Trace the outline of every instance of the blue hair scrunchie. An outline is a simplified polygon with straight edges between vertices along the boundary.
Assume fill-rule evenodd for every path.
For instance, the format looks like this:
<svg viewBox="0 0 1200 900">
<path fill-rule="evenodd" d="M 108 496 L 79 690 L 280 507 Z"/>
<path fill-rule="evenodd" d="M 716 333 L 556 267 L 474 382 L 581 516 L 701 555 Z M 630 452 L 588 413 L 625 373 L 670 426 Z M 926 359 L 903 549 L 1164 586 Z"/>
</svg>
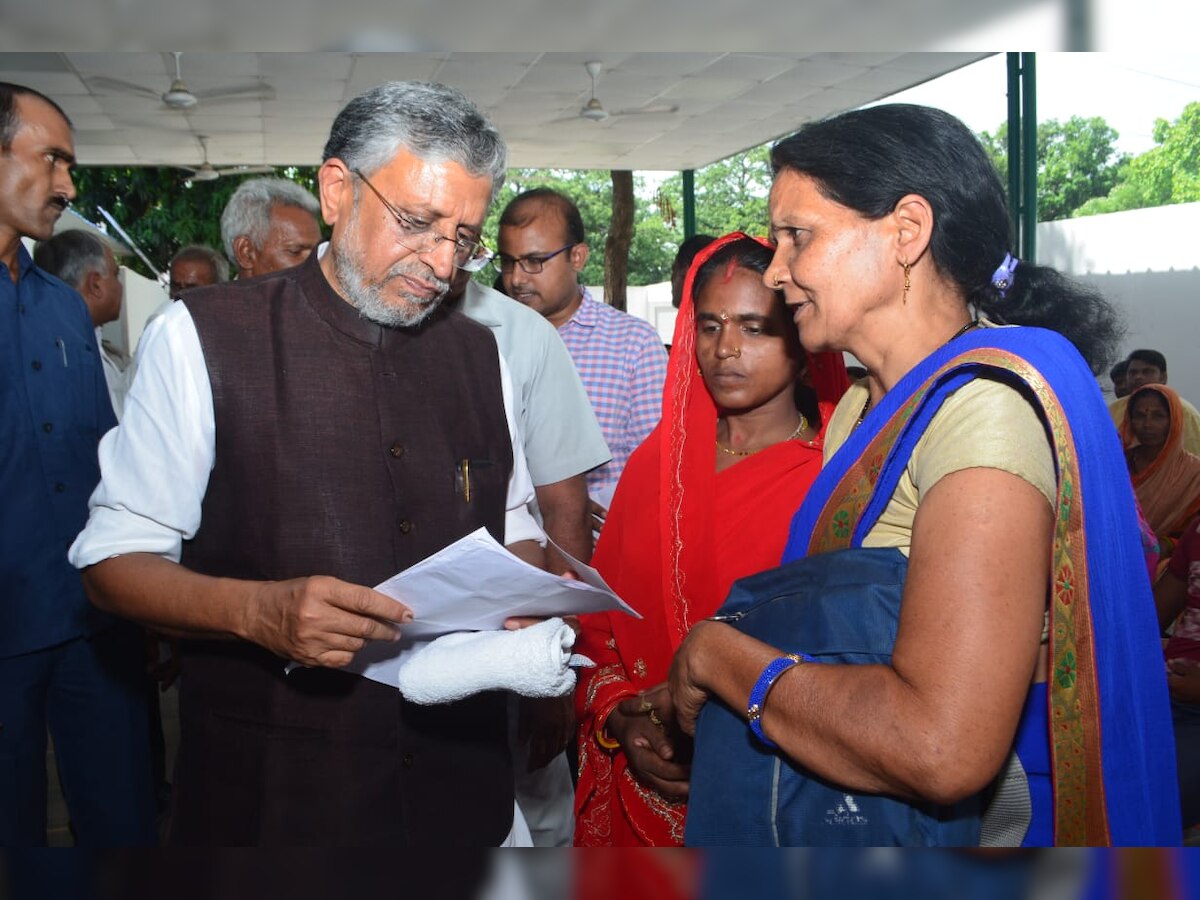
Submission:
<svg viewBox="0 0 1200 900">
<path fill-rule="evenodd" d="M 1006 252 L 1005 258 L 993 273 L 991 277 L 991 284 L 995 288 L 1001 299 L 1004 299 L 1013 282 L 1013 274 L 1020 260 Z"/>
</svg>

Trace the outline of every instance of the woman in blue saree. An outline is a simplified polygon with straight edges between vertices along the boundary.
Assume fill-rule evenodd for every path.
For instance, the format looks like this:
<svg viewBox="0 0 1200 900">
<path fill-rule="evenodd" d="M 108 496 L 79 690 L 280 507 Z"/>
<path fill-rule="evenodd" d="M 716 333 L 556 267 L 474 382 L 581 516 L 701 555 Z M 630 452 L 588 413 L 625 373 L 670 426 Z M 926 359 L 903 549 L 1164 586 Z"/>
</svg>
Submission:
<svg viewBox="0 0 1200 900">
<path fill-rule="evenodd" d="M 960 121 L 936 109 L 890 104 L 811 124 L 774 147 L 770 216 L 776 254 L 764 280 L 784 291 L 806 351 L 849 350 L 869 373 L 845 395 L 828 427 L 825 468 L 794 521 L 784 561 L 859 548 L 892 548 L 905 559 L 894 644 L 886 663 L 852 664 L 805 658 L 804 634 L 759 640 L 720 620 L 697 623 L 677 652 L 669 680 L 680 724 L 689 733 L 710 698 L 740 715 L 756 738 L 753 753 L 770 749 L 794 768 L 845 793 L 845 805 L 829 811 L 835 825 L 859 824 L 855 796 L 883 795 L 944 810 L 999 790 L 1017 770 L 1028 808 L 1017 825 L 981 833 L 983 843 L 1106 845 L 1177 843 L 1180 838 L 1169 713 L 1154 611 L 1120 447 L 1095 380 L 1119 337 L 1117 317 L 1102 297 L 1049 269 L 1012 259 L 1008 213 L 1000 180 L 976 139 Z M 692 784 L 693 810 L 703 773 L 699 740 Z"/>
</svg>

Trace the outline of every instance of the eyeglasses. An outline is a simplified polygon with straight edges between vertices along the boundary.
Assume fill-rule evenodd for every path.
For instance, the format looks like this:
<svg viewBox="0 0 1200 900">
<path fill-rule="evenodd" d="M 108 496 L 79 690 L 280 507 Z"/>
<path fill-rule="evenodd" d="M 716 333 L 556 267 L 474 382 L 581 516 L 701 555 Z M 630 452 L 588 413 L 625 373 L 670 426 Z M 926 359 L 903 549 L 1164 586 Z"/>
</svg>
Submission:
<svg viewBox="0 0 1200 900">
<path fill-rule="evenodd" d="M 493 267 L 502 273 L 511 272 L 516 263 L 526 274 L 537 274 L 541 272 L 548 261 L 575 246 L 577 242 L 572 242 L 548 254 L 526 256 L 517 258 L 501 254 L 493 256 L 491 260 Z"/>
<path fill-rule="evenodd" d="M 423 223 L 397 208 L 383 196 L 358 169 L 350 169 L 352 173 L 363 181 L 398 223 L 400 234 L 397 240 L 403 247 L 415 253 L 421 254 L 435 251 L 442 241 L 452 241 L 454 245 L 454 264 L 456 268 L 474 273 L 484 267 L 494 254 L 478 239 L 464 236 L 448 237 L 434 231 L 430 225 Z"/>
</svg>

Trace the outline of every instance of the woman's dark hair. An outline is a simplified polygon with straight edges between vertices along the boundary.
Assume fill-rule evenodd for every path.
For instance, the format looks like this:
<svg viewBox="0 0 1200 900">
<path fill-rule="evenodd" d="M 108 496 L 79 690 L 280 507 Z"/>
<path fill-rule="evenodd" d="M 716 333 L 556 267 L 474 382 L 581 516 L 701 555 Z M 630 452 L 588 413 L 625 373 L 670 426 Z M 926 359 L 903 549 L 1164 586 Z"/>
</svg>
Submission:
<svg viewBox="0 0 1200 900">
<path fill-rule="evenodd" d="M 725 245 L 715 252 L 698 270 L 694 279 L 692 295 L 693 301 L 716 272 L 723 272 L 731 268 L 744 268 L 761 275 L 765 273 L 773 257 L 773 250 L 750 238 L 742 238 Z M 783 303 L 781 291 L 776 291 L 779 302 Z"/>
<path fill-rule="evenodd" d="M 739 267 L 764 275 L 774 255 L 773 250 L 750 238 L 744 238 L 732 242 L 720 248 L 697 270 L 693 285 L 692 297 L 694 302 L 702 290 L 714 276 Z M 798 410 L 818 429 L 822 423 L 815 390 L 797 380 L 795 391 L 795 402 Z M 784 336 L 786 341 L 790 341 L 803 366 L 805 357 L 795 330 L 789 327 Z M 782 291 L 772 291 L 776 303 L 783 307 L 784 301 Z"/>
<path fill-rule="evenodd" d="M 1099 292 L 1050 268 L 1020 261 L 1005 297 L 991 284 L 993 273 L 1012 249 L 1011 229 L 1005 194 L 997 172 L 977 139 L 961 121 L 940 109 L 907 104 L 889 104 L 853 111 L 804 126 L 798 133 L 775 144 L 770 153 L 773 173 L 790 170 L 812 177 L 824 196 L 873 220 L 891 213 L 900 199 L 908 194 L 919 194 L 930 203 L 935 217 L 929 251 L 938 270 L 958 285 L 966 301 L 995 322 L 1038 326 L 1058 331 L 1071 340 L 1096 374 L 1102 373 L 1113 357 L 1124 330 L 1118 313 Z"/>
</svg>

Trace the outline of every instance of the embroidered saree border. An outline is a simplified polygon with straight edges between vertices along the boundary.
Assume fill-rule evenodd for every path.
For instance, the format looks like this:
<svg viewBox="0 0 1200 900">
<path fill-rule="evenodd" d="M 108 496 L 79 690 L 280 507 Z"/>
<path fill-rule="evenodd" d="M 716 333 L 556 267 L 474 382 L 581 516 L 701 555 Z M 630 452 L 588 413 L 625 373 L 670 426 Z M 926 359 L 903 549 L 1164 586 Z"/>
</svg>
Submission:
<svg viewBox="0 0 1200 900">
<path fill-rule="evenodd" d="M 1054 790 L 1055 845 L 1110 845 L 1101 753 L 1100 704 L 1088 588 L 1087 543 L 1080 489 L 1079 455 L 1061 403 L 1041 373 L 1017 354 L 997 349 L 982 348 L 965 352 L 945 363 L 912 394 L 880 429 L 831 493 L 816 521 L 809 547 L 810 555 L 850 547 L 854 529 L 872 495 L 888 454 L 929 390 L 946 372 L 973 362 L 1015 373 L 1036 395 L 1053 439 L 1059 477 L 1052 561 L 1049 693 L 1051 756 Z"/>
</svg>

